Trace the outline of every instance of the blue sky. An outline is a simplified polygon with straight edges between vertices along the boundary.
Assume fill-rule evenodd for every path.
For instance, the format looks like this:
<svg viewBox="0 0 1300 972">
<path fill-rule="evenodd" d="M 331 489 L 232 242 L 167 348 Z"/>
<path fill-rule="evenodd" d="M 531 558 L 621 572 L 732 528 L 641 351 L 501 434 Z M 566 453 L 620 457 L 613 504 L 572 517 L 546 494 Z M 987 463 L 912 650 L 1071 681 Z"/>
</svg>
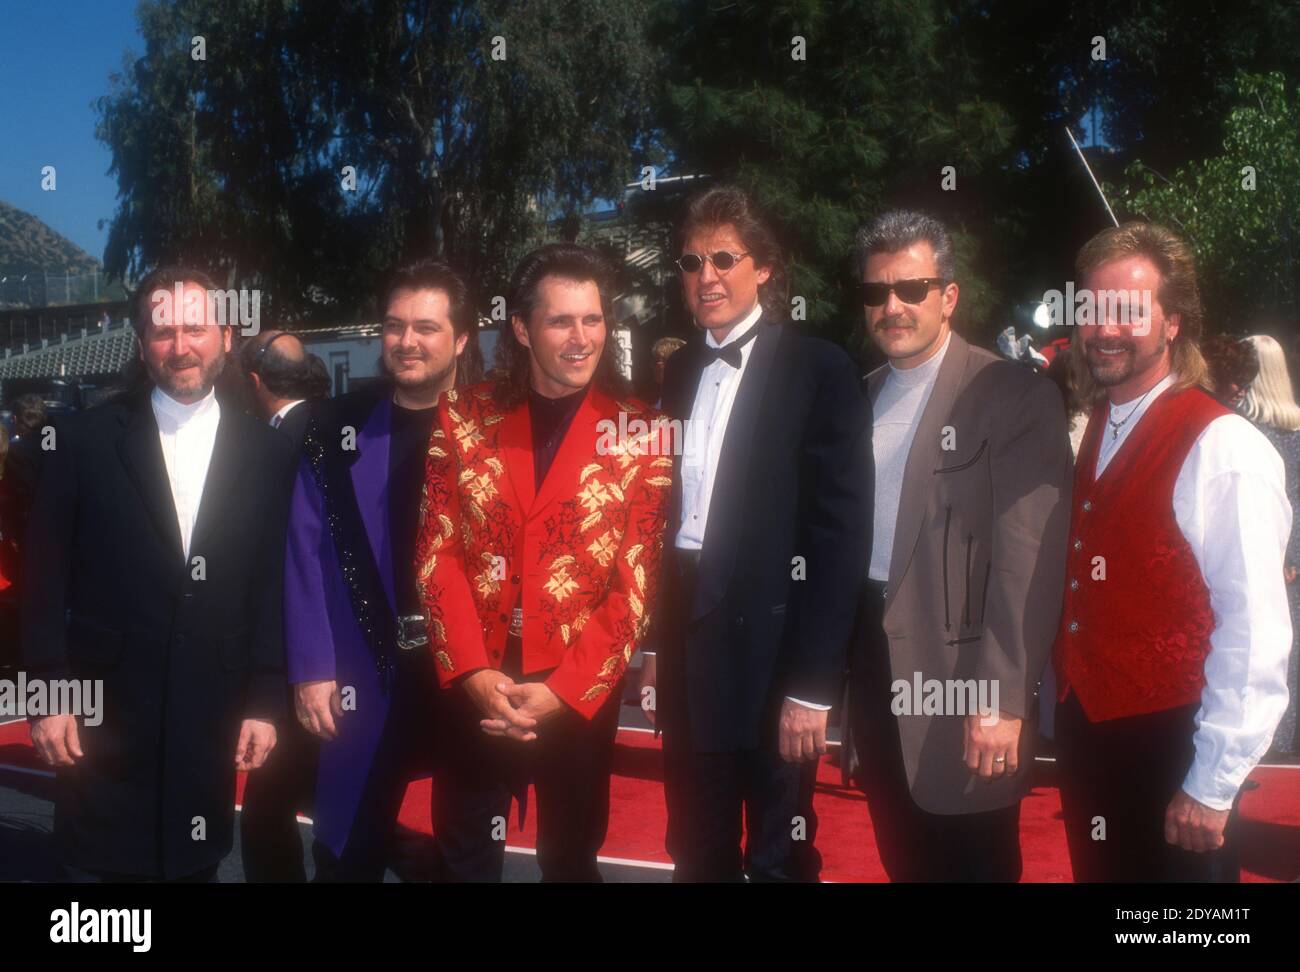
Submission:
<svg viewBox="0 0 1300 972">
<path fill-rule="evenodd" d="M 116 182 L 108 173 L 111 154 L 94 136 L 95 116 L 91 103 L 109 90 L 109 74 L 121 69 L 124 51 L 140 52 L 143 47 L 136 29 L 136 0 L 0 0 L 0 199 L 34 215 L 100 260 L 108 234 L 96 224 L 111 217 L 116 205 Z M 41 190 L 41 168 L 53 164 L 58 172 L 55 191 Z"/>
</svg>

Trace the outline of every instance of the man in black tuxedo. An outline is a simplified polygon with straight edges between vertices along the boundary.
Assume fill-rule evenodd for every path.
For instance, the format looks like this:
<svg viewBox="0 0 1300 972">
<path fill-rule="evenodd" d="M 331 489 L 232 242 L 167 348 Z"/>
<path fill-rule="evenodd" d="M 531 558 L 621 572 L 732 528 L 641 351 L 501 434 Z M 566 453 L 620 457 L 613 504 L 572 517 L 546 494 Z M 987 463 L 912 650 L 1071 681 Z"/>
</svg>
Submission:
<svg viewBox="0 0 1300 972">
<path fill-rule="evenodd" d="M 718 186 L 691 199 L 675 236 L 685 301 L 701 331 L 667 363 L 662 406 L 671 419 L 688 420 L 675 472 L 654 653 L 646 655 L 642 694 L 654 688 L 654 718 L 663 731 L 669 849 L 679 881 L 816 881 L 820 868 L 812 799 L 817 760 L 826 750 L 827 713 L 841 692 L 845 652 L 870 548 L 872 477 L 869 405 L 861 391 L 858 371 L 841 348 L 800 333 L 788 320 L 780 245 L 743 192 Z M 749 837 L 741 854 L 742 814 Z"/>
<path fill-rule="evenodd" d="M 57 769 L 54 837 L 69 881 L 212 880 L 233 839 L 236 769 L 258 769 L 276 743 L 274 720 L 284 714 L 286 688 L 282 669 L 281 580 L 286 507 L 293 468 L 291 443 L 223 397 L 232 329 L 216 324 L 206 296 L 217 288 L 201 271 L 168 268 L 146 277 L 134 299 L 134 322 L 140 342 L 135 378 L 119 399 L 68 419 L 58 428 L 55 448 L 46 453 L 29 525 L 22 611 L 22 651 L 29 678 L 96 680 L 103 686 L 97 719 L 66 712 L 32 719 L 31 735 L 40 758 Z"/>
<path fill-rule="evenodd" d="M 241 365 L 248 380 L 258 414 L 272 426 L 290 437 L 296 450 L 300 452 L 309 416 L 311 399 L 323 397 L 327 390 L 318 388 L 318 381 L 313 373 L 311 357 L 298 337 L 282 329 L 262 332 L 243 344 L 240 350 Z"/>
<path fill-rule="evenodd" d="M 312 806 L 320 741 L 294 720 L 286 720 L 280 727 L 276 749 L 261 772 L 250 775 L 245 788 L 240 823 L 240 846 L 245 878 L 248 882 L 304 883 L 307 877 L 297 815 Z M 295 457 L 300 456 L 313 400 L 323 397 L 325 390 L 313 373 L 311 357 L 298 337 L 284 330 L 266 330 L 241 344 L 240 359 L 259 416 L 293 443 Z M 288 686 L 287 712 L 294 709 L 292 693 Z"/>
</svg>

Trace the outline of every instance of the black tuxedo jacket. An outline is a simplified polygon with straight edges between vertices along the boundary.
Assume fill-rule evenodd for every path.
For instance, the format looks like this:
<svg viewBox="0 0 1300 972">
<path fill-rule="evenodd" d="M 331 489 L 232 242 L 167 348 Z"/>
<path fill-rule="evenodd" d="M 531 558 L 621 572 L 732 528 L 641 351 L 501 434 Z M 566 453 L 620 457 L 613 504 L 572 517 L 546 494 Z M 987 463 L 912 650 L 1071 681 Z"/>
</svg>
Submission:
<svg viewBox="0 0 1300 972">
<path fill-rule="evenodd" d="M 311 413 L 311 401 L 302 401 L 297 404 L 286 413 L 276 430 L 289 437 L 294 446 L 295 452 L 301 451 L 306 430 Z"/>
<path fill-rule="evenodd" d="M 218 862 L 231 849 L 235 792 L 235 749 L 242 719 L 282 717 L 285 703 L 281 606 L 284 521 L 293 471 L 292 444 L 264 423 L 223 404 L 187 562 L 184 555 L 156 421 L 147 394 L 89 410 L 61 423 L 55 449 L 45 456 L 28 529 L 22 605 L 22 649 L 28 676 L 102 680 L 101 724 L 79 726 L 84 759 L 58 773 L 54 836 L 65 861 L 85 869 L 167 877 L 184 876 Z"/>
<path fill-rule="evenodd" d="M 870 555 L 873 491 L 870 403 L 861 390 L 859 373 L 845 352 L 832 343 L 803 334 L 790 322 L 773 323 L 765 311 L 728 420 L 713 487 L 694 596 L 688 603 L 674 549 L 681 518 L 681 456 L 674 459 L 674 483 L 665 548 L 663 585 L 653 646 L 657 649 L 657 720 L 666 733 L 687 724 L 694 749 L 716 752 L 774 746 L 780 703 L 785 696 L 829 706 L 839 699 L 847 644 Z M 663 410 L 673 419 L 689 420 L 706 361 L 703 331 L 669 359 L 663 390 Z"/>
</svg>

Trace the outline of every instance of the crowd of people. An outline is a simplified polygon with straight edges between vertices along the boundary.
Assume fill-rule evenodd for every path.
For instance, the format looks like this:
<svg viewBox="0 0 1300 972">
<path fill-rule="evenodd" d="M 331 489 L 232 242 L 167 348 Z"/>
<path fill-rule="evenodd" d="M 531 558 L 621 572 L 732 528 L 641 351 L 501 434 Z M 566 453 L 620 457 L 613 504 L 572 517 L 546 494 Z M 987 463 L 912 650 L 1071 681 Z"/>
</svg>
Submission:
<svg viewBox="0 0 1300 972">
<path fill-rule="evenodd" d="M 101 681 L 104 719 L 92 727 L 70 712 L 31 716 L 32 743 L 56 774 L 55 839 L 66 878 L 81 881 L 211 881 L 234 843 L 236 770 L 249 771 L 240 826 L 245 876 L 252 881 L 305 881 L 296 812 L 312 808 L 316 881 L 382 881 L 408 780 L 431 775 L 436 881 L 501 881 L 511 806 L 536 795 L 537 861 L 544 881 L 598 881 L 624 678 L 639 651 L 638 697 L 661 737 L 667 849 L 677 882 L 816 881 L 821 868 L 813 787 L 835 714 L 846 762 L 866 796 L 879 857 L 893 881 L 1018 881 L 1022 872 L 1019 823 L 1042 712 L 1050 710 L 1070 856 L 1076 881 L 1235 881 L 1238 801 L 1246 778 L 1270 747 L 1294 752 L 1296 548 L 1293 530 L 1300 420 L 1281 348 L 1270 337 L 1205 345 L 1192 249 L 1167 228 L 1138 222 L 1104 230 L 1082 247 L 1074 272 L 1080 289 L 1151 295 L 1149 316 L 1109 315 L 1077 327 L 1056 382 L 969 343 L 953 327 L 961 292 L 953 237 L 938 219 L 902 209 L 883 213 L 858 232 L 855 257 L 863 328 L 886 362 L 865 376 L 839 345 L 808 335 L 792 321 L 784 258 L 772 225 L 742 190 L 718 185 L 687 200 L 671 241 L 693 335 L 654 347 L 662 391 L 653 405 L 631 394 L 612 334 L 613 271 L 594 250 L 564 242 L 531 251 L 513 272 L 494 370 L 485 377 L 471 287 L 452 267 L 427 259 L 399 266 L 380 287 L 383 381 L 335 398 L 296 335 L 273 330 L 237 346 L 230 327 L 159 319 L 153 294 L 216 290 L 202 269 L 162 267 L 139 284 L 132 308 L 140 356 L 114 400 L 62 422 L 41 466 L 23 541 L 22 662 L 28 678 Z"/>
</svg>

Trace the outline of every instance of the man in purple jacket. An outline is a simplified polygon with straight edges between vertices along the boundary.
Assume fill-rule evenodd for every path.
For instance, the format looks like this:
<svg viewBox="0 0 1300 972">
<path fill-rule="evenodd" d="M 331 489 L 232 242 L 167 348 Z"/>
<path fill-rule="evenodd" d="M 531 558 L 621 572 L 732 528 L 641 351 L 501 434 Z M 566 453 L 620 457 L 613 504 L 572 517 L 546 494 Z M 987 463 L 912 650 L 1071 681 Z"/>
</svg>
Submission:
<svg viewBox="0 0 1300 972">
<path fill-rule="evenodd" d="M 476 314 L 464 281 L 446 265 L 425 261 L 399 268 L 381 288 L 383 382 L 376 387 L 314 404 L 292 501 L 285 561 L 285 638 L 287 677 L 293 683 L 298 722 L 322 739 L 316 794 L 314 855 L 318 881 L 382 881 L 398 813 L 409 778 L 432 768 L 438 690 L 413 568 L 427 445 L 438 399 L 444 391 L 479 380 L 481 369 Z M 473 879 L 477 874 L 472 856 L 461 850 L 455 820 L 436 820 L 440 879 Z"/>
</svg>

